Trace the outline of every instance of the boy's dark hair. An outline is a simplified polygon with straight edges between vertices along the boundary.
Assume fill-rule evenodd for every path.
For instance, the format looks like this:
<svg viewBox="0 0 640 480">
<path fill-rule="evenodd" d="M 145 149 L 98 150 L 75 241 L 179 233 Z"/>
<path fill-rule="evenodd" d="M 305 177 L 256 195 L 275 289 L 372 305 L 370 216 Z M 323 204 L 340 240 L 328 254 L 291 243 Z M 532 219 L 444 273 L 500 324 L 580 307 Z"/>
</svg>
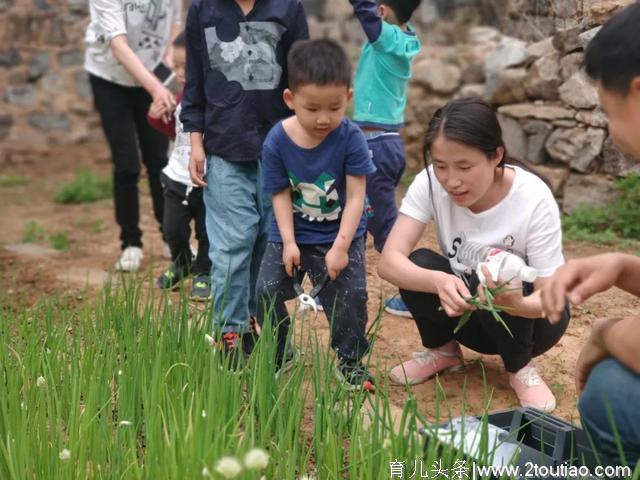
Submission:
<svg viewBox="0 0 640 480">
<path fill-rule="evenodd" d="M 172 43 L 173 47 L 181 48 L 185 48 L 186 50 L 186 36 L 184 31 L 181 31 L 175 38 Z"/>
<path fill-rule="evenodd" d="M 419 6 L 422 0 L 377 0 L 377 5 L 385 5 L 393 10 L 396 16 L 399 23 L 402 24 L 407 23 L 411 18 L 414 12 Z"/>
<path fill-rule="evenodd" d="M 601 29 L 587 46 L 585 57 L 585 65 L 587 74 L 593 79 L 601 82 L 603 87 L 625 96 L 629 93 L 630 84 L 633 77 L 640 76 L 640 2 L 636 2 L 613 16 Z"/>
<path fill-rule="evenodd" d="M 322 86 L 331 85 L 343 85 L 348 88 L 351 84 L 351 77 L 352 71 L 350 62 L 341 46 L 335 42 L 327 39 L 319 39 L 315 40 L 306 40 L 295 42 L 289 52 L 288 57 L 288 77 L 289 89 L 294 91 L 300 87 L 309 84 L 314 84 Z"/>
</svg>

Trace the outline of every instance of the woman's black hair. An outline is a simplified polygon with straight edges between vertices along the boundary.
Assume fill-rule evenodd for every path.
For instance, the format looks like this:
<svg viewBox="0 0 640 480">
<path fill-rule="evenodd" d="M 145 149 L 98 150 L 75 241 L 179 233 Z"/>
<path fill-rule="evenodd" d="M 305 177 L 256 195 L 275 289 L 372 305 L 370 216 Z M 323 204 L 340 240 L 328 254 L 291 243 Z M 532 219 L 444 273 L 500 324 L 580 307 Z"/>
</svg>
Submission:
<svg viewBox="0 0 640 480">
<path fill-rule="evenodd" d="M 427 171 L 430 191 L 432 193 L 431 177 L 428 172 L 430 151 L 433 142 L 441 135 L 448 139 L 482 151 L 490 161 L 498 156 L 498 147 L 502 147 L 504 154 L 498 166 L 502 171 L 505 165 L 516 165 L 536 175 L 550 187 L 548 180 L 524 163 L 508 155 L 506 147 L 502 137 L 502 130 L 496 113 L 492 106 L 478 97 L 467 97 L 451 101 L 436 111 L 429 122 L 425 136 L 423 155 L 425 167 Z M 431 194 L 431 200 L 433 206 L 433 195 Z"/>
</svg>

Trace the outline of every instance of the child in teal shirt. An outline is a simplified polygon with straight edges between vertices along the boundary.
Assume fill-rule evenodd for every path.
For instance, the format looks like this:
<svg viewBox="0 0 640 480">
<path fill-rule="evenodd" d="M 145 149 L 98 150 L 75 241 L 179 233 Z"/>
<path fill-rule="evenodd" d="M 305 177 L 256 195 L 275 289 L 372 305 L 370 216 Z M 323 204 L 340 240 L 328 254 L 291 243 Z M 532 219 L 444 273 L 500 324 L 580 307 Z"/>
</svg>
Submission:
<svg viewBox="0 0 640 480">
<path fill-rule="evenodd" d="M 419 53 L 422 44 L 409 23 L 411 16 L 422 0 L 349 0 L 368 39 L 362 49 L 354 81 L 354 119 L 364 132 L 377 171 L 367 177 L 368 219 L 367 230 L 373 237 L 376 250 L 381 251 L 398 214 L 395 198 L 395 191 L 405 167 L 405 152 L 403 142 L 398 132 L 404 123 L 404 111 L 407 100 L 408 83 L 411 77 L 411 66 L 413 58 Z M 412 317 L 399 296 L 386 301 L 385 309 L 392 314 Z"/>
</svg>

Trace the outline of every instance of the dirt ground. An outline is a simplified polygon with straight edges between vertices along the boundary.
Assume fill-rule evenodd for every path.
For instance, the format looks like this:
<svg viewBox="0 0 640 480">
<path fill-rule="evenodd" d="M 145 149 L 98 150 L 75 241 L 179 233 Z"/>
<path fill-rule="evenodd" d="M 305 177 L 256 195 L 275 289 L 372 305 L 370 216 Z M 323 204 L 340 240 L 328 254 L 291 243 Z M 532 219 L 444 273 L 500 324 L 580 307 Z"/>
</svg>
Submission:
<svg viewBox="0 0 640 480">
<path fill-rule="evenodd" d="M 26 177 L 27 183 L 21 186 L 0 187 L 0 274 L 3 308 L 22 309 L 54 293 L 79 301 L 91 301 L 92 294 L 111 268 L 119 253 L 119 243 L 110 200 L 84 205 L 60 205 L 53 202 L 55 191 L 64 183 L 72 179 L 77 168 L 88 167 L 102 175 L 110 174 L 110 162 L 104 146 L 100 141 L 82 146 L 54 148 L 48 155 L 28 158 L 2 167 L 0 176 L 14 174 Z M 578 353 L 590 331 L 590 326 L 594 319 L 603 316 L 623 316 L 640 312 L 640 300 L 618 290 L 613 290 L 593 298 L 575 310 L 567 333 L 559 343 L 535 362 L 558 399 L 557 416 L 577 423 L 576 396 L 573 378 L 573 370 Z M 462 371 L 439 378 L 452 413 L 458 413 L 464 401 L 463 386 L 466 390 L 466 404 L 469 412 L 481 412 L 484 397 L 483 369 L 491 398 L 490 410 L 498 410 L 517 407 L 517 399 L 508 384 L 507 375 L 497 356 L 483 356 L 465 349 L 467 367 Z M 400 360 L 421 348 L 418 334 L 413 321 L 384 313 L 382 317 L 379 336 L 372 355 L 379 379 Z M 161 257 L 162 243 L 152 216 L 148 189 L 143 179 L 141 186 L 143 197 L 141 205 L 145 247 L 144 274 L 161 272 L 167 261 Z M 70 250 L 58 253 L 25 251 L 15 245 L 21 243 L 25 232 L 25 223 L 35 221 L 49 233 L 66 232 L 71 240 Z M 376 318 L 381 300 L 393 293 L 395 289 L 376 275 L 377 252 L 368 244 L 369 322 Z M 435 395 L 435 381 L 431 381 L 408 390 L 404 387 L 392 387 L 392 402 L 399 407 L 411 394 L 417 398 L 420 412 L 428 418 L 432 418 Z M 580 243 L 565 242 L 566 258 L 580 257 L 612 249 Z M 314 318 L 310 314 L 305 317 L 322 336 L 328 336 L 328 326 L 323 313 Z M 433 234 L 430 230 L 424 237 L 424 244 L 436 248 Z M 87 298 L 87 280 L 90 285 Z"/>
</svg>

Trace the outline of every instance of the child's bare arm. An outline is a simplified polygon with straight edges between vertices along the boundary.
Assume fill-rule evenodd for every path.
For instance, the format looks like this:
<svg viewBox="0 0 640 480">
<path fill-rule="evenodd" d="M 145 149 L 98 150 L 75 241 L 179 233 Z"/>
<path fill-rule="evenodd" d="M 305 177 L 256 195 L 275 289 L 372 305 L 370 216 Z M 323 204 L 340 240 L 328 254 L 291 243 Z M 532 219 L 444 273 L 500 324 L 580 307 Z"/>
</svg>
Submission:
<svg viewBox="0 0 640 480">
<path fill-rule="evenodd" d="M 640 296 L 640 258 L 634 256 L 617 253 L 609 253 L 570 261 L 558 270 L 542 291 L 543 310 L 552 322 L 559 319 L 567 299 L 576 306 L 595 294 L 616 286 L 636 296 Z"/>
<path fill-rule="evenodd" d="M 361 220 L 363 214 L 366 189 L 366 176 L 355 176 L 347 175 L 346 180 L 346 198 L 345 207 L 341 218 L 340 227 L 336 239 L 328 253 L 326 254 L 325 261 L 330 278 L 334 281 L 348 264 L 348 251 Z"/>
<path fill-rule="evenodd" d="M 293 277 L 293 267 L 300 267 L 300 251 L 296 244 L 293 217 L 293 209 L 291 197 L 291 188 L 288 187 L 278 192 L 273 194 L 272 199 L 273 209 L 276 220 L 283 244 L 283 262 L 288 275 Z"/>
</svg>

